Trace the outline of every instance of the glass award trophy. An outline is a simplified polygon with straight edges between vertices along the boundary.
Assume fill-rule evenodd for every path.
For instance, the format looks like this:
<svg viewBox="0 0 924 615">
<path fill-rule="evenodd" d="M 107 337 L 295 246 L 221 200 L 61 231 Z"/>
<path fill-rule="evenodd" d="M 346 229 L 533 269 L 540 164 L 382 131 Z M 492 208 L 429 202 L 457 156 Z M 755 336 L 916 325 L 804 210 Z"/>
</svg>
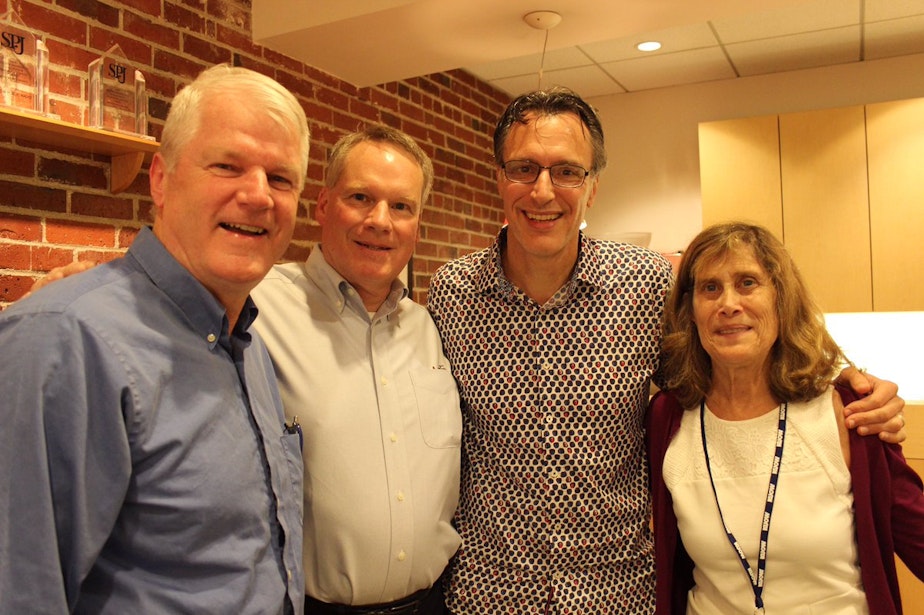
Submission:
<svg viewBox="0 0 924 615">
<path fill-rule="evenodd" d="M 89 64 L 89 98 L 90 106 L 89 123 L 91 127 L 138 135 L 147 138 L 147 119 L 146 115 L 147 101 L 145 80 L 141 72 L 129 65 L 126 57 L 118 45 L 114 45 L 106 53 Z"/>
<path fill-rule="evenodd" d="M 11 9 L 0 18 L 0 51 L 2 58 L 0 65 L 0 83 L 2 83 L 2 98 L 0 104 L 23 111 L 45 114 L 47 109 L 48 69 L 48 51 L 43 41 L 27 28 L 16 12 Z"/>
</svg>

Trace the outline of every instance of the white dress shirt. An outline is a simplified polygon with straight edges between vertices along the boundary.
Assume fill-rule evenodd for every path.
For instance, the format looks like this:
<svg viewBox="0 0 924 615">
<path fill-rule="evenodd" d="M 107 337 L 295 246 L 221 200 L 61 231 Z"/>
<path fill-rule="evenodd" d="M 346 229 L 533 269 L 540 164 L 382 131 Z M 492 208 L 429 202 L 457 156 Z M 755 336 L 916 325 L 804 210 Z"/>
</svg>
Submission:
<svg viewBox="0 0 924 615">
<path fill-rule="evenodd" d="M 325 262 L 320 249 L 314 249 L 307 261 L 276 266 L 252 294 L 260 312 L 257 325 L 274 363 L 288 420 L 297 416 L 303 430 L 305 475 L 304 560 L 307 595 L 326 602 L 359 605 L 395 601 L 434 584 L 461 542 L 451 523 L 458 502 L 461 429 L 460 403 L 456 387 L 436 329 L 427 311 L 407 298 L 407 287 L 396 281 L 388 299 L 371 318 L 355 290 Z"/>
</svg>

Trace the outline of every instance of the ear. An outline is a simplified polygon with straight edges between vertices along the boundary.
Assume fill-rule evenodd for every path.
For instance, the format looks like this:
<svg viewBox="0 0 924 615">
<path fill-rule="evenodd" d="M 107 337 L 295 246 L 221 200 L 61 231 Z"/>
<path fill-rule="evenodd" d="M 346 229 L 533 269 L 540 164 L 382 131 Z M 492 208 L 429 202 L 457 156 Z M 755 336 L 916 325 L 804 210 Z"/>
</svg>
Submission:
<svg viewBox="0 0 924 615">
<path fill-rule="evenodd" d="M 149 170 L 149 182 L 151 195 L 154 203 L 155 213 L 155 218 L 158 217 L 164 206 L 165 197 L 168 182 L 166 164 L 161 153 L 157 151 L 154 155 Z"/>
<path fill-rule="evenodd" d="M 327 187 L 322 187 L 319 192 L 314 212 L 314 217 L 318 224 L 323 225 L 328 213 L 327 208 L 329 204 L 329 193 Z"/>
</svg>

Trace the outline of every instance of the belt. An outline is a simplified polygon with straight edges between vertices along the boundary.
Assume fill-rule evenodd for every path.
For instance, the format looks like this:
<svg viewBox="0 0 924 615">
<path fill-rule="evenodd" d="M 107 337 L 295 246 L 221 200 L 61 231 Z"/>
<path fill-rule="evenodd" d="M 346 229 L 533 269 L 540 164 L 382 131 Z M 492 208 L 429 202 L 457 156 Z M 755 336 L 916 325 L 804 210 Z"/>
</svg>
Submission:
<svg viewBox="0 0 924 615">
<path fill-rule="evenodd" d="M 441 582 L 437 581 L 433 586 L 393 602 L 377 604 L 356 606 L 326 603 L 306 595 L 305 600 L 305 611 L 307 615 L 423 615 L 428 612 L 425 608 L 434 604 L 441 605 L 442 601 Z"/>
</svg>

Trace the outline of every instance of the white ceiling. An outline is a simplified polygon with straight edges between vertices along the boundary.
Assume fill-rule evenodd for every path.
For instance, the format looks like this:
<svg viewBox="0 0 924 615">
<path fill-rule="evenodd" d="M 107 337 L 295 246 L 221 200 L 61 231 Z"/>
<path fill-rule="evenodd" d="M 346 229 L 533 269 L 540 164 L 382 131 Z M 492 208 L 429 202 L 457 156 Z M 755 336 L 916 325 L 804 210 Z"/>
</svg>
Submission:
<svg viewBox="0 0 924 615">
<path fill-rule="evenodd" d="M 461 67 L 511 95 L 551 85 L 564 85 L 588 97 L 891 57 L 924 52 L 924 0 L 379 0 L 252 0 L 253 36 L 256 43 L 275 49 L 361 88 Z M 522 16 L 534 10 L 552 10 L 563 16 L 560 24 L 546 32 L 527 26 Z M 637 42 L 653 39 L 663 43 L 660 51 L 645 54 L 634 49 Z"/>
</svg>

